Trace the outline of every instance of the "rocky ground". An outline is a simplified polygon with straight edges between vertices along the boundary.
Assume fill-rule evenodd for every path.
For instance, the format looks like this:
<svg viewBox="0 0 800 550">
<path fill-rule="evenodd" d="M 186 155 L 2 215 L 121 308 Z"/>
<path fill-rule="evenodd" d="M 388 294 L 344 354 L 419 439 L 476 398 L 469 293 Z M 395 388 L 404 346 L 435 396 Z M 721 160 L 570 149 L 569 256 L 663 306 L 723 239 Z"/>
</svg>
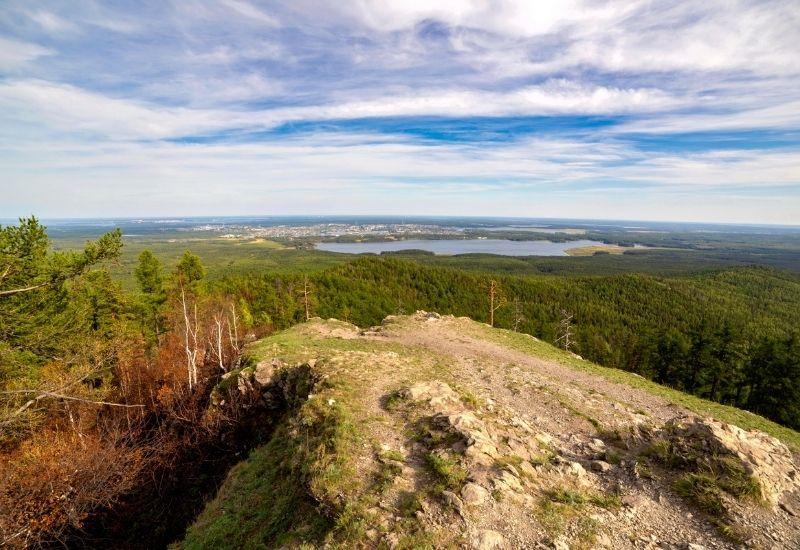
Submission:
<svg viewBox="0 0 800 550">
<path fill-rule="evenodd" d="M 298 545 L 399 548 L 425 547 L 508 548 L 800 548 L 800 480 L 797 456 L 780 440 L 761 432 L 744 430 L 715 418 L 700 416 L 664 394 L 609 378 L 576 357 L 556 350 L 528 336 L 495 330 L 470 320 L 419 312 L 412 316 L 388 317 L 381 326 L 363 330 L 343 322 L 315 320 L 253 346 L 254 367 L 230 375 L 229 391 L 262 393 L 267 401 L 286 371 L 300 365 L 314 377 L 308 397 L 286 428 L 299 449 L 291 457 L 309 462 L 298 479 L 324 516 L 335 520 L 322 532 L 311 533 L 308 521 L 287 521 L 285 535 L 266 537 L 255 522 L 243 518 L 238 527 L 254 534 L 241 545 L 290 547 Z M 204 535 L 242 512 L 231 496 L 245 490 L 235 474 L 187 539 L 187 546 L 203 546 Z M 334 441 L 309 450 L 309 433 Z M 314 424 L 327 426 L 321 433 Z"/>
</svg>

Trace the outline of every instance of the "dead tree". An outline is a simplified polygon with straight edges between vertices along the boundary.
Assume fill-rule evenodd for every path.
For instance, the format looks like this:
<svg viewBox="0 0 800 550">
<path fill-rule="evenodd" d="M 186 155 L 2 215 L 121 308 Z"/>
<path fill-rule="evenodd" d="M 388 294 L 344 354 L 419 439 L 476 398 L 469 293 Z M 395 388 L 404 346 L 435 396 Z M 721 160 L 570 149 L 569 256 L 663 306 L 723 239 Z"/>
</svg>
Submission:
<svg viewBox="0 0 800 550">
<path fill-rule="evenodd" d="M 572 332 L 572 324 L 573 314 L 563 309 L 561 311 L 561 319 L 558 326 L 557 336 L 555 343 L 559 346 L 568 351 L 571 351 L 571 347 L 573 343 Z"/>
<path fill-rule="evenodd" d="M 515 298 L 513 302 L 514 309 L 513 318 L 513 331 L 518 332 L 520 324 L 526 321 L 523 310 L 523 303 L 518 299 L 520 298 Z"/>
<path fill-rule="evenodd" d="M 197 360 L 199 351 L 197 338 L 198 334 L 197 307 L 196 302 L 194 305 L 194 315 L 193 324 L 190 318 L 188 305 L 184 288 L 181 283 L 181 302 L 184 319 L 184 342 L 187 361 L 188 384 L 190 392 L 197 384 L 198 378 Z"/>
<path fill-rule="evenodd" d="M 494 315 L 497 310 L 504 305 L 504 301 L 499 283 L 496 280 L 492 279 L 489 284 L 488 290 L 489 298 L 489 322 L 490 326 L 494 327 Z"/>
<path fill-rule="evenodd" d="M 228 335 L 231 348 L 234 354 L 234 364 L 232 368 L 237 368 L 240 366 L 241 358 L 241 350 L 239 342 L 237 316 L 235 304 L 232 301 L 230 308 L 230 320 L 228 323 Z"/>
<path fill-rule="evenodd" d="M 211 346 L 217 359 L 218 365 L 221 371 L 226 371 L 224 362 L 225 354 L 223 346 L 223 323 L 225 320 L 222 313 L 217 313 L 214 317 L 214 341 L 211 342 Z"/>
<path fill-rule="evenodd" d="M 304 306 L 305 316 L 305 320 L 308 321 L 310 320 L 310 297 L 313 292 L 313 288 L 311 284 L 308 279 L 308 275 L 304 275 L 303 282 L 303 287 L 301 291 Z"/>
</svg>

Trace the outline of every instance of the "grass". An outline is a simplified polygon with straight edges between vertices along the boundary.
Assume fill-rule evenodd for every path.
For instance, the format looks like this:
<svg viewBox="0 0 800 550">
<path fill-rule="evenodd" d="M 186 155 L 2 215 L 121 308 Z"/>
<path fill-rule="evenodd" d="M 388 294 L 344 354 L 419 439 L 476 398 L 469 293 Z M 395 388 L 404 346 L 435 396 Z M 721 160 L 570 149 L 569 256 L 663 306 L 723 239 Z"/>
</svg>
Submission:
<svg viewBox="0 0 800 550">
<path fill-rule="evenodd" d="M 603 367 L 585 360 L 577 358 L 547 343 L 534 339 L 527 335 L 503 329 L 490 329 L 475 322 L 475 329 L 480 331 L 483 338 L 503 344 L 523 352 L 531 354 L 546 360 L 551 360 L 605 378 L 605 379 L 645 391 L 703 416 L 710 416 L 718 420 L 733 424 L 745 429 L 758 429 L 781 440 L 795 452 L 800 452 L 800 433 L 751 412 L 707 400 L 664 386 L 632 373 L 618 369 Z"/>
<path fill-rule="evenodd" d="M 567 487 L 558 487 L 546 492 L 539 504 L 536 515 L 538 520 L 548 533 L 551 538 L 556 538 L 566 532 L 569 527 L 573 534 L 571 548 L 586 549 L 593 548 L 595 540 L 599 531 L 599 523 L 583 511 L 588 504 L 607 509 L 616 509 L 622 504 L 618 495 L 595 493 L 591 493 Z"/>
<path fill-rule="evenodd" d="M 299 471 L 294 465 L 295 442 L 289 434 L 288 420 L 284 420 L 268 443 L 252 451 L 247 459 L 233 468 L 215 499 L 211 501 L 187 532 L 181 547 L 188 549 L 276 546 L 292 543 L 296 544 L 305 543 L 316 544 L 322 541 L 333 526 L 328 518 L 319 512 L 314 500 L 305 489 Z"/>
<path fill-rule="evenodd" d="M 434 488 L 437 492 L 441 492 L 445 490 L 450 490 L 455 492 L 459 491 L 466 481 L 468 474 L 466 470 L 458 462 L 456 458 L 446 454 L 428 453 L 425 457 L 425 463 L 427 468 L 436 480 Z"/>
<path fill-rule="evenodd" d="M 546 496 L 550 501 L 574 507 L 581 507 L 587 504 L 591 504 L 598 507 L 606 509 L 618 509 L 621 505 L 621 500 L 619 495 L 611 493 L 592 493 L 561 487 L 546 492 Z"/>
</svg>

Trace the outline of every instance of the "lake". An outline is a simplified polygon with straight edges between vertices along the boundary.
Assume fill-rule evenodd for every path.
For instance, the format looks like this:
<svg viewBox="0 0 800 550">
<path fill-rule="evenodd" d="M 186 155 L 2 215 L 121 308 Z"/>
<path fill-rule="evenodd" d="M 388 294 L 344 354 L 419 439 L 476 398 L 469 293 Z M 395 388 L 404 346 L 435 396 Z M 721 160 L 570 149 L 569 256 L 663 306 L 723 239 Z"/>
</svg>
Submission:
<svg viewBox="0 0 800 550">
<path fill-rule="evenodd" d="M 603 245 L 602 242 L 590 240 L 579 240 L 564 242 L 553 242 L 544 240 L 530 241 L 514 241 L 502 239 L 458 239 L 426 240 L 412 239 L 400 241 L 340 243 L 330 242 L 317 243 L 317 249 L 326 251 L 355 254 L 366 253 L 376 253 L 415 249 L 429 251 L 439 255 L 449 255 L 473 253 L 481 253 L 511 256 L 566 256 L 566 250 L 570 248 Z"/>
</svg>

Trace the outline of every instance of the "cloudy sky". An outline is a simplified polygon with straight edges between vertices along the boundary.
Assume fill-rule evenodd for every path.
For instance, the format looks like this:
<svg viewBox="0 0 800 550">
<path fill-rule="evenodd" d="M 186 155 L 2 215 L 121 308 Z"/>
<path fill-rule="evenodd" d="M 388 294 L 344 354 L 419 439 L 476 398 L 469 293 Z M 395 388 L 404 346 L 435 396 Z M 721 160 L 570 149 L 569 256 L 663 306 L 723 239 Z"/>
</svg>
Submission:
<svg viewBox="0 0 800 550">
<path fill-rule="evenodd" d="M 56 1 L 3 0 L 0 4 L 0 218 L 34 213 L 43 217 L 388 213 L 800 223 L 800 3 L 796 0 L 673 2 L 669 0 L 608 2 L 549 0 L 258 1 L 254 0 Z"/>
</svg>

